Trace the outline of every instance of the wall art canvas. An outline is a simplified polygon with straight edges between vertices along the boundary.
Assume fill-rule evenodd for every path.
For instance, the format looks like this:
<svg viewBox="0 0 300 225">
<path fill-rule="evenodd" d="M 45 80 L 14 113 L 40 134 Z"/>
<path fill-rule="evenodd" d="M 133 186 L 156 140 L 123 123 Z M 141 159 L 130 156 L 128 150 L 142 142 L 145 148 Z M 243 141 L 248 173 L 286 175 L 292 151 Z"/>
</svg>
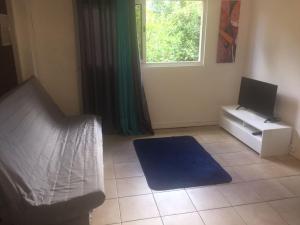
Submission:
<svg viewBox="0 0 300 225">
<path fill-rule="evenodd" d="M 222 0 L 221 5 L 221 14 L 220 19 L 219 36 L 217 56 L 217 63 L 231 63 L 235 62 L 236 57 L 237 41 L 239 26 L 240 10 L 241 4 L 241 0 Z"/>
</svg>

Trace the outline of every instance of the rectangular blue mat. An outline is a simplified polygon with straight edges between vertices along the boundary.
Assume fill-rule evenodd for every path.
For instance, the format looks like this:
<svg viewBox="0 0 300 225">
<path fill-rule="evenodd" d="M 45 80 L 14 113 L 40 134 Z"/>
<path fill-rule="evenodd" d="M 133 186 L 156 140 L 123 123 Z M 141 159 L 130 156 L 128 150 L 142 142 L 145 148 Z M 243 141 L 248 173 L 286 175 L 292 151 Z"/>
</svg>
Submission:
<svg viewBox="0 0 300 225">
<path fill-rule="evenodd" d="M 166 190 L 201 186 L 218 184 L 231 182 L 232 178 L 192 136 L 181 136 L 179 137 L 153 138 L 151 139 L 139 139 L 134 141 L 134 145 L 139 159 L 148 183 L 149 187 L 154 190 Z"/>
</svg>

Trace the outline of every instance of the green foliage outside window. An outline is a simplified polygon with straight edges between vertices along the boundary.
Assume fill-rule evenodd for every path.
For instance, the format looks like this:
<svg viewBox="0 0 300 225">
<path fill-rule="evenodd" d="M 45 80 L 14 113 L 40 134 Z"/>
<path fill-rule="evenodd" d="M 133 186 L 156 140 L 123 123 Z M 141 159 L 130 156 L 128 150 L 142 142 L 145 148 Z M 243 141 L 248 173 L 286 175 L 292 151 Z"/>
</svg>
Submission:
<svg viewBox="0 0 300 225">
<path fill-rule="evenodd" d="M 182 0 L 147 0 L 146 11 L 146 62 L 174 62 L 195 61 L 199 61 L 199 55 L 200 49 L 199 50 L 202 27 L 201 29 L 203 14 L 203 5 L 202 1 Z"/>
</svg>

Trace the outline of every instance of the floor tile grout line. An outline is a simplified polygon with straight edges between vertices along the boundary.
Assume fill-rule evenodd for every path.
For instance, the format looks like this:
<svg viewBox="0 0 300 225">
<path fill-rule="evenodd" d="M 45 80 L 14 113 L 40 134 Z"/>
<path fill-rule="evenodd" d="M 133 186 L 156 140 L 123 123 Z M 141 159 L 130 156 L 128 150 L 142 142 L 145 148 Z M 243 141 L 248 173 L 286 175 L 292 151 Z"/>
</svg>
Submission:
<svg viewBox="0 0 300 225">
<path fill-rule="evenodd" d="M 208 187 L 217 187 L 221 188 L 221 186 L 228 186 L 244 184 L 248 184 L 261 182 L 266 181 L 274 181 L 278 182 L 278 184 L 286 189 L 290 192 L 290 194 L 297 196 L 297 194 L 294 194 L 292 191 L 279 181 L 279 178 L 270 178 L 266 179 L 262 179 L 247 181 L 235 183 L 222 184 L 211 186 L 205 186 Z M 195 188 L 190 188 L 193 189 L 197 189 L 197 187 Z M 198 188 L 202 188 L 204 187 L 200 187 Z"/>
<path fill-rule="evenodd" d="M 206 224 L 200 213 L 203 212 L 207 212 L 217 210 L 227 209 L 231 209 L 234 210 L 234 211 L 238 216 L 244 223 L 244 225 L 247 225 L 246 221 L 245 221 L 237 211 L 237 210 L 234 208 L 239 206 L 229 206 L 227 207 L 223 207 L 211 209 L 203 210 L 199 210 L 198 213 L 201 218 L 202 219 L 204 224 Z"/>
<path fill-rule="evenodd" d="M 258 201 L 249 203 L 237 204 L 232 205 L 224 207 L 218 207 L 209 209 L 199 210 L 196 211 L 200 212 L 204 212 L 213 210 L 222 209 L 238 207 L 242 206 L 246 206 L 265 203 L 270 203 L 278 201 L 288 200 L 295 199 L 300 199 L 300 197 L 290 197 L 288 198 L 283 198 L 274 200 L 264 201 Z"/>
<path fill-rule="evenodd" d="M 255 203 L 262 202 L 276 201 L 286 199 L 288 199 L 300 197 L 300 195 L 295 194 L 293 193 L 282 184 L 279 181 L 279 185 L 280 184 L 288 190 L 289 190 L 292 195 L 292 196 L 280 198 L 276 199 L 268 200 L 261 199 L 260 201 L 256 201 L 251 203 L 235 204 L 232 204 L 223 193 L 219 190 L 218 191 L 231 205 L 232 206 L 246 205 Z M 132 195 L 124 196 L 119 196 L 118 192 L 118 188 L 116 186 L 117 190 L 117 197 L 115 198 L 107 198 L 109 199 L 113 199 L 120 198 L 120 199 L 124 198 L 140 196 L 148 195 L 153 194 L 153 198 L 154 196 L 154 194 L 165 193 L 165 192 L 180 191 L 184 190 L 187 194 L 189 198 L 191 198 L 190 197 L 187 191 L 189 190 L 189 189 L 183 188 L 185 189 L 180 189 L 168 190 L 164 191 L 154 192 L 150 189 L 152 192 L 150 193 Z M 268 179 L 263 179 L 250 181 L 244 182 L 227 184 L 230 185 L 246 184 L 262 181 L 273 181 L 271 180 L 277 181 L 278 178 L 272 178 Z M 218 185 L 214 185 L 216 186 L 203 186 L 190 188 L 190 191 L 191 190 L 200 188 L 217 187 L 221 187 Z M 261 197 L 256 191 L 255 193 L 261 198 Z M 109 179 L 112 180 L 118 180 L 116 179 Z M 192 201 L 193 205 L 195 204 Z"/>
<path fill-rule="evenodd" d="M 188 214 L 196 212 L 202 212 L 214 210 L 221 209 L 232 208 L 241 206 L 245 206 L 259 204 L 266 203 L 270 203 L 278 201 L 288 200 L 295 199 L 300 199 L 300 196 L 295 196 L 293 197 L 288 197 L 277 199 L 265 201 L 257 201 L 249 203 L 235 204 L 230 204 L 230 206 L 218 207 L 208 209 L 198 210 L 195 206 L 195 210 L 193 211 L 181 213 L 174 213 L 162 216 L 160 217 L 170 216 L 179 215 Z M 137 220 L 135 220 L 131 220 L 127 221 L 124 222 L 135 221 Z M 150 217 L 153 218 L 159 218 L 157 217 Z M 136 219 L 139 220 L 144 220 L 142 219 Z M 114 198 L 112 199 L 116 199 L 118 198 Z M 147 194 L 150 195 L 152 194 Z M 147 219 L 146 217 L 145 219 Z"/>
<path fill-rule="evenodd" d="M 125 223 L 129 222 L 142 220 L 149 219 L 157 218 L 161 218 L 160 212 L 158 206 L 154 197 L 153 193 L 144 194 L 136 195 L 131 196 L 119 197 L 118 190 L 117 188 L 117 194 L 118 198 L 117 196 L 119 207 L 119 211 L 121 222 L 121 223 Z M 151 195 L 154 200 L 157 210 L 159 214 L 159 217 L 152 217 L 140 219 L 125 221 L 123 221 L 121 213 L 120 201 L 119 200 L 121 199 L 133 197 L 144 196 L 148 196 L 146 195 Z"/>
<path fill-rule="evenodd" d="M 141 219 L 130 220 L 121 222 L 123 224 L 124 223 L 128 223 L 140 221 L 146 220 L 157 219 L 161 219 L 161 217 L 159 216 L 155 216 L 157 217 L 149 217 Z M 110 225 L 112 224 L 107 224 Z"/>
<path fill-rule="evenodd" d="M 187 190 L 185 188 L 184 191 L 185 191 L 193 206 L 196 211 L 198 211 L 198 210 L 192 199 L 189 194 Z"/>
<path fill-rule="evenodd" d="M 124 198 L 138 196 L 153 194 L 163 193 L 175 191 L 180 191 L 185 190 L 185 191 L 197 189 L 213 187 L 219 187 L 220 189 L 220 185 L 224 185 L 222 184 L 219 185 L 203 186 L 188 188 L 178 189 L 162 191 L 154 192 L 150 188 L 151 192 L 142 194 L 137 194 L 125 196 L 119 196 L 119 193 L 117 197 L 120 198 Z M 300 195 L 295 194 L 277 180 L 280 178 L 284 178 L 286 177 L 279 177 L 279 178 L 275 178 L 263 179 L 248 181 L 235 183 L 225 184 L 227 186 L 231 185 L 248 184 L 263 181 L 275 181 L 279 182 L 279 184 L 288 190 L 293 196 L 285 197 L 286 198 L 292 198 L 300 196 Z M 129 178 L 123 178 L 121 179 L 106 179 L 112 181 L 114 181 L 126 179 L 131 179 Z M 227 199 L 221 191 L 222 196 L 226 198 L 227 201 Z M 107 199 L 116 199 L 113 197 L 109 198 Z M 260 196 L 256 191 L 255 193 L 260 197 Z M 137 177 L 131 177 L 134 178 L 139 178 Z M 278 200 L 279 199 L 274 199 L 274 200 Z M 219 189 L 218 191 L 220 192 Z M 297 177 L 296 175 L 295 177 Z M 280 199 L 282 198 L 278 198 Z M 269 201 L 268 199 L 267 201 Z M 271 201 L 273 201 L 272 199 Z M 117 187 L 117 184 L 116 185 Z"/>
<path fill-rule="evenodd" d="M 133 197 L 146 196 L 152 195 L 152 193 L 149 193 L 145 194 L 141 194 L 126 196 L 119 196 L 121 197 L 118 196 L 119 199 L 121 199 Z"/>
<path fill-rule="evenodd" d="M 164 225 L 165 224 L 163 220 L 163 218 L 160 211 L 157 201 L 153 192 L 152 191 L 152 196 L 153 198 L 157 209 L 162 223 Z"/>
<path fill-rule="evenodd" d="M 223 194 L 221 190 L 220 189 L 219 191 L 220 185 L 218 189 L 218 186 L 216 186 L 216 190 L 219 194 L 220 192 L 220 194 L 226 201 L 231 207 L 232 205 L 232 204 L 230 200 L 226 197 L 224 193 Z"/>
<path fill-rule="evenodd" d="M 175 215 L 178 215 L 192 213 L 197 212 L 197 209 L 194 205 L 192 201 L 184 189 L 177 189 L 173 191 L 173 192 L 175 192 L 184 191 L 187 196 L 192 204 L 193 208 L 193 210 L 191 211 L 184 212 L 171 214 L 165 215 L 163 215 L 163 217 Z M 162 194 L 167 192 L 157 192 L 159 193 L 154 193 L 154 195 L 157 194 Z M 172 192 L 172 191 L 166 191 L 168 192 Z"/>
<path fill-rule="evenodd" d="M 288 221 L 286 221 L 286 219 L 282 216 L 280 212 L 279 212 L 272 206 L 271 202 L 266 202 L 266 204 L 274 210 L 279 216 L 286 224 L 284 225 L 289 225 Z M 278 201 L 283 201 L 281 200 L 280 200 Z"/>
<path fill-rule="evenodd" d="M 260 181 L 267 180 L 277 180 L 281 179 L 286 178 L 300 177 L 300 174 L 296 174 L 294 175 L 280 176 L 265 178 L 261 178 L 250 180 L 244 180 L 237 182 L 225 184 L 219 184 L 220 185 L 225 185 L 236 184 L 247 183 Z M 145 178 L 145 176 L 129 176 L 131 177 L 114 178 L 105 178 L 104 181 L 107 180 L 123 180 L 128 179 L 141 178 Z M 218 184 L 217 185 L 202 186 L 196 187 L 192 187 L 188 189 L 201 188 L 202 188 L 214 186 L 218 186 Z M 172 191 L 177 190 L 183 190 L 184 188 L 180 189 L 178 189 L 162 191 L 157 191 L 157 193 L 164 192 Z"/>
<path fill-rule="evenodd" d="M 116 184 L 117 199 L 119 212 L 120 222 L 122 225 L 122 214 L 121 209 L 120 200 L 118 196 L 119 195 L 118 192 L 117 181 Z M 115 165 L 113 162 L 113 171 L 115 179 L 115 182 L 116 180 L 116 172 Z"/>
<path fill-rule="evenodd" d="M 140 178 L 144 177 L 145 178 L 144 174 L 143 176 L 137 176 L 123 177 L 119 178 L 115 177 L 116 178 L 106 178 L 103 180 L 111 180 L 115 179 L 118 180 L 122 180 L 132 178 Z"/>
<path fill-rule="evenodd" d="M 215 187 L 219 187 L 222 185 L 228 185 L 243 184 L 252 183 L 262 181 L 276 181 L 280 183 L 280 184 L 286 188 L 285 186 L 278 181 L 278 179 L 285 178 L 287 177 L 275 177 L 273 178 L 265 178 L 253 180 L 247 181 L 243 181 L 235 183 L 223 184 L 216 185 L 204 186 L 195 187 L 187 188 L 177 189 L 161 191 L 153 192 L 154 193 L 158 193 L 169 192 L 173 191 L 186 190 L 190 189 L 191 190 L 200 188 Z M 125 178 L 121 178 L 113 179 L 114 178 L 109 179 L 105 179 L 105 180 L 114 181 L 121 180 L 139 178 L 143 178 L 141 177 L 129 177 Z M 150 194 L 150 191 L 149 193 L 141 194 L 132 195 L 124 196 L 118 196 L 121 197 L 126 197 L 142 195 Z M 290 193 L 296 196 L 297 196 L 296 194 L 292 193 Z M 296 176 L 290 176 L 293 177 L 298 177 Z"/>
<path fill-rule="evenodd" d="M 135 194 L 123 196 L 120 196 L 118 195 L 118 198 L 124 198 L 139 196 L 150 195 L 151 193 L 155 194 L 171 192 L 177 191 L 181 191 L 186 190 L 186 191 L 198 189 L 207 188 L 220 188 L 221 186 L 222 185 L 226 186 L 244 184 L 248 184 L 263 181 L 277 181 L 278 183 L 278 180 L 273 178 L 274 179 L 262 179 L 244 182 L 233 183 L 227 184 L 223 184 L 206 186 L 191 187 L 189 188 L 176 189 L 160 191 L 156 191 L 149 188 L 152 192 L 139 194 Z M 284 187 L 289 191 L 291 192 L 292 196 L 283 197 L 286 198 L 290 198 L 299 197 L 300 195 L 295 194 L 293 193 L 282 184 L 279 182 L 280 185 Z M 222 196 L 226 198 L 220 190 L 218 190 L 222 195 Z M 108 199 L 113 199 L 117 198 L 117 197 L 112 197 Z M 119 180 L 117 179 L 110 179 L 109 181 L 115 180 Z M 268 201 L 270 200 L 266 200 L 262 199 L 264 201 Z M 258 194 L 256 191 L 255 193 L 258 195 Z M 279 199 L 281 199 L 280 197 Z M 275 198 L 274 200 L 276 200 Z M 272 199 L 271 201 L 273 201 Z"/>
<path fill-rule="evenodd" d="M 203 224 L 207 224 L 204 222 L 204 220 L 201 216 L 196 206 L 192 200 L 187 190 L 185 188 L 184 190 L 186 193 L 191 202 L 196 210 L 196 211 L 200 218 L 203 223 Z"/>
<path fill-rule="evenodd" d="M 132 179 L 141 178 L 145 178 L 146 180 L 145 176 L 134 176 L 132 177 L 126 177 L 120 178 L 116 178 L 116 180 L 121 180 Z"/>
<path fill-rule="evenodd" d="M 221 165 L 224 167 L 247 167 L 253 165 L 271 165 L 278 166 L 276 162 L 272 162 L 268 161 L 266 162 L 259 162 L 245 163 L 241 164 L 229 165 Z M 211 155 L 216 161 L 219 159 L 217 159 L 213 157 L 215 156 Z M 295 175 L 300 174 L 300 172 L 298 172 L 293 175 Z M 219 164 L 221 164 L 220 161 Z M 286 175 L 289 176 L 291 175 Z"/>
<path fill-rule="evenodd" d="M 239 206 L 235 206 L 233 207 L 232 207 L 234 211 L 235 213 L 236 211 L 236 213 L 239 217 L 244 223 L 246 225 L 248 224 L 246 220 L 242 217 L 236 208 L 237 207 Z"/>
<path fill-rule="evenodd" d="M 230 185 L 239 184 L 243 184 L 256 182 L 263 181 L 271 181 L 273 180 L 278 182 L 282 185 L 284 186 L 284 185 L 280 183 L 279 179 L 295 177 L 300 177 L 299 175 L 294 175 L 296 176 L 284 176 L 268 178 L 263 178 L 251 180 L 246 181 L 244 180 L 237 182 L 233 182 L 221 184 L 210 185 L 206 186 L 201 186 L 185 188 L 183 189 L 189 190 L 201 188 L 214 187 L 219 187 L 223 185 L 225 186 Z"/>
<path fill-rule="evenodd" d="M 151 194 L 152 192 L 152 191 L 149 186 L 145 177 L 144 176 L 142 177 L 134 177 L 126 178 L 116 179 L 117 186 L 118 188 L 118 181 L 132 180 L 135 179 L 144 179 L 146 182 L 146 184 L 148 188 L 150 191 L 149 193 L 143 193 L 130 195 L 120 196 L 118 192 L 118 197 L 122 198 L 124 197 L 128 197 L 135 196 L 144 195 Z"/>
<path fill-rule="evenodd" d="M 114 178 L 119 180 L 120 179 L 136 178 L 144 177 L 146 176 L 127 176 L 129 177 L 125 176 L 127 177 L 118 177 Z"/>
<path fill-rule="evenodd" d="M 198 211 L 208 211 L 218 209 L 234 207 L 241 206 L 251 205 L 255 204 L 264 203 L 268 203 L 285 200 L 297 199 L 300 198 L 299 196 L 295 196 L 291 197 L 288 197 L 277 199 L 265 201 L 264 200 L 260 201 L 255 201 L 247 203 L 235 204 L 228 203 L 231 205 L 222 207 L 217 207 L 206 209 L 200 210 L 196 209 L 193 211 L 181 213 L 177 213 L 165 215 L 166 216 L 176 215 L 183 214 L 192 213 Z M 136 195 L 137 196 L 122 197 L 118 199 L 120 199 L 134 197 L 149 195 L 153 195 L 151 193 L 150 194 Z M 108 200 L 117 200 L 118 198 L 118 197 L 114 198 L 106 199 Z M 156 218 L 155 216 L 154 218 Z"/>
<path fill-rule="evenodd" d="M 289 225 L 288 223 L 281 215 L 278 211 L 274 209 L 270 203 L 270 201 L 266 201 L 262 202 L 256 203 L 251 204 L 241 205 L 233 207 L 234 209 L 237 213 L 242 219 L 245 223 L 246 225 L 247 223 L 244 219 L 240 214 L 236 208 L 238 207 L 250 205 L 264 204 L 272 208 L 272 210 L 276 211 L 274 212 L 286 223 L 283 225 Z"/>
<path fill-rule="evenodd" d="M 278 201 L 288 200 L 295 199 L 300 199 L 300 194 L 299 196 L 289 197 L 278 199 L 270 200 L 264 202 L 269 203 L 270 203 Z"/>
<path fill-rule="evenodd" d="M 150 191 L 149 193 L 137 194 L 132 195 L 120 196 L 116 197 L 121 199 L 125 198 L 134 197 L 142 196 L 151 195 L 152 194 Z"/>
<path fill-rule="evenodd" d="M 128 197 L 133 196 L 144 195 L 152 193 L 161 193 L 174 191 L 185 190 L 190 190 L 203 188 L 214 187 L 219 187 L 223 185 L 226 186 L 232 185 L 247 184 L 265 181 L 275 181 L 292 193 L 293 195 L 298 196 L 298 195 L 293 193 L 292 191 L 279 181 L 280 179 L 289 178 L 300 177 L 299 175 L 293 175 L 291 176 L 284 176 L 269 178 L 263 178 L 246 181 L 241 181 L 232 183 L 220 184 L 205 186 L 201 186 L 186 188 L 176 189 L 159 191 L 153 190 L 148 186 L 151 191 L 151 192 L 143 194 L 137 194 L 125 196 L 118 196 L 121 197 Z M 103 181 L 114 181 L 130 179 L 142 178 L 146 178 L 143 176 L 136 177 L 135 175 L 135 177 L 117 178 L 106 179 Z"/>
<path fill-rule="evenodd" d="M 239 182 L 235 182 L 238 183 L 244 183 L 255 182 L 265 180 L 273 180 L 278 179 L 276 180 L 284 178 L 296 177 L 300 177 L 299 175 L 294 175 L 292 176 L 286 176 L 274 177 L 266 178 L 262 178 L 247 180 L 243 180 Z"/>
</svg>

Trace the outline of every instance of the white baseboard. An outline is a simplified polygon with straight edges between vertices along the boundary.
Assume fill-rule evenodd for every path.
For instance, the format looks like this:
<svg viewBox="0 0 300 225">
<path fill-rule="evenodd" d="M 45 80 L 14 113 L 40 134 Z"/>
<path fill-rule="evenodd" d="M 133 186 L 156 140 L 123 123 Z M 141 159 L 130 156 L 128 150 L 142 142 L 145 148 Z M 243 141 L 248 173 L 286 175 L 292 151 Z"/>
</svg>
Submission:
<svg viewBox="0 0 300 225">
<path fill-rule="evenodd" d="M 217 121 L 199 122 L 177 121 L 175 122 L 154 122 L 152 123 L 153 129 L 161 129 L 176 128 L 191 127 L 204 126 L 208 126 L 217 125 L 218 123 Z"/>
</svg>

